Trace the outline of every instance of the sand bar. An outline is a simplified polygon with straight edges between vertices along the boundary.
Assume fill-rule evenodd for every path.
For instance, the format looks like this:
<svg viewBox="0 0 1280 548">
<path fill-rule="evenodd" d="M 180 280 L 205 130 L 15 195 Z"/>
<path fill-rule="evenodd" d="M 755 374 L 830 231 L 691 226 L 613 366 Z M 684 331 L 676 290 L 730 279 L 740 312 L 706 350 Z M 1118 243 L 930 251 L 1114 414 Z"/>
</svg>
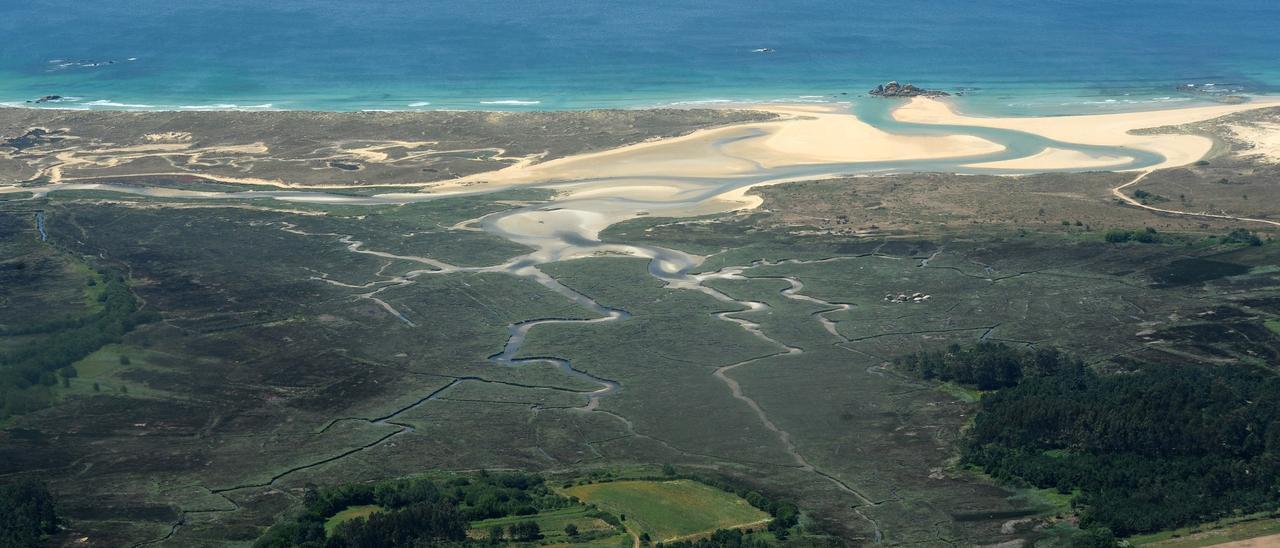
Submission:
<svg viewBox="0 0 1280 548">
<path fill-rule="evenodd" d="M 1024 170 L 1093 169 L 1100 169 L 1122 165 L 1130 161 L 1131 157 L 1114 155 L 1094 155 L 1080 151 L 1053 147 L 1049 147 L 1033 155 L 1002 161 L 968 164 L 968 167 Z"/>
<path fill-rule="evenodd" d="M 1280 105 L 1280 97 L 1256 97 L 1248 103 L 1134 112 L 1088 115 L 1037 117 L 982 117 L 957 113 L 948 101 L 925 98 L 914 98 L 892 114 L 899 121 L 929 124 L 960 124 L 1022 131 L 1065 142 L 1090 145 L 1123 146 L 1159 153 L 1167 158 L 1164 162 L 1143 169 L 1155 169 L 1185 165 L 1201 159 L 1211 151 L 1214 142 L 1207 137 L 1183 134 L 1141 135 L 1130 134 L 1133 130 L 1185 124 L 1202 121 L 1242 111 Z M 1058 162 L 1057 169 L 1072 168 L 1087 169 L 1095 166 Z M 1029 162 L 1023 169 L 1051 168 Z"/>
<path fill-rule="evenodd" d="M 753 105 L 749 107 L 781 115 L 781 119 L 697 131 L 684 136 L 651 141 L 604 151 L 563 158 L 536 164 L 512 166 L 498 171 L 479 174 L 435 186 L 433 190 L 442 191 L 478 183 L 528 183 L 610 177 L 637 178 L 659 176 L 709 177 L 732 176 L 785 165 L 826 164 L 961 157 L 1004 150 L 1001 145 L 974 136 L 919 136 L 890 134 L 860 120 L 841 105 Z"/>
</svg>

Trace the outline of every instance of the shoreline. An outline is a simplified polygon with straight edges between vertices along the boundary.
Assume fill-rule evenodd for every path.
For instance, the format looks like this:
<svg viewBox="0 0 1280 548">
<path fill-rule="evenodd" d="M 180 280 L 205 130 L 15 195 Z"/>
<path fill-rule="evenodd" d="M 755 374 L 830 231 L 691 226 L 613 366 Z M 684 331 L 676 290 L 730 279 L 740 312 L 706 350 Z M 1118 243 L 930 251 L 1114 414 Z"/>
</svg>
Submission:
<svg viewBox="0 0 1280 548">
<path fill-rule="evenodd" d="M 1178 132 L 1133 134 L 1133 130 L 1186 124 L 1243 111 L 1280 105 L 1280 96 L 1261 96 L 1242 103 L 1089 115 L 1028 117 L 1022 116 L 988 117 L 962 113 L 953 99 L 915 98 L 905 100 L 869 99 L 893 102 L 883 123 L 870 123 L 854 113 L 849 103 L 717 103 L 714 108 L 644 109 L 649 111 L 750 110 L 768 113 L 776 118 L 702 128 L 680 136 L 652 138 L 630 144 L 541 161 L 542 154 L 507 156 L 508 165 L 447 180 L 414 180 L 385 183 L 340 184 L 312 181 L 290 181 L 287 174 L 277 173 L 267 179 L 252 172 L 225 173 L 142 170 L 96 175 L 64 174 L 62 168 L 100 165 L 112 167 L 154 156 L 202 155 L 217 152 L 248 153 L 249 159 L 267 152 L 261 142 L 254 151 L 235 145 L 193 148 L 189 143 L 136 145 L 59 153 L 60 163 L 43 166 L 39 174 L 51 175 L 51 182 L 94 182 L 104 177 L 153 176 L 193 176 L 207 181 L 301 190 L 389 186 L 438 195 L 482 192 L 495 187 L 528 186 L 572 186 L 575 181 L 614 179 L 610 193 L 596 187 L 594 194 L 627 193 L 642 199 L 689 186 L 670 182 L 682 178 L 737 178 L 785 169 L 804 168 L 809 174 L 842 172 L 876 164 L 900 164 L 883 171 L 997 171 L 1008 176 L 1046 171 L 1151 170 L 1193 163 L 1211 152 L 1215 142 L 1207 137 Z M 1058 142 L 1041 148 L 1009 149 L 1010 138 L 966 134 L 963 128 L 946 132 L 945 125 L 1009 130 Z M 1126 149 L 1164 156 L 1158 164 L 1132 166 Z M 363 116 L 359 114 L 309 111 L 265 111 L 267 116 Z M 242 111 L 166 111 L 175 116 L 256 116 Z M 943 131 L 917 131 L 893 127 L 894 122 L 940 127 Z M 34 108 L 17 110 L 28 113 L 51 110 L 50 117 L 76 110 Z M 797 175 L 778 173 L 778 177 L 793 181 Z M 365 163 L 380 164 L 378 157 L 368 156 Z M 405 111 L 409 117 L 431 111 Z M 373 113 L 368 116 L 395 116 L 389 113 Z M 343 149 L 355 155 L 364 149 Z M 119 117 L 119 111 L 101 111 Z"/>
<path fill-rule="evenodd" d="M 0 100 L 0 109 L 20 109 L 87 112 L 253 112 L 354 113 L 473 112 L 577 112 L 599 110 L 637 110 L 723 108 L 738 105 L 829 105 L 876 99 L 855 84 L 850 88 L 807 93 L 799 92 L 760 96 L 725 94 L 696 97 L 667 96 L 663 97 L 606 98 L 576 100 L 557 97 L 446 99 L 422 100 L 407 99 L 386 102 L 354 103 L 342 99 L 301 101 L 282 98 L 209 99 L 192 104 L 177 104 L 173 101 L 150 101 L 143 99 L 88 98 L 73 94 L 63 95 L 61 100 L 36 103 L 38 95 Z M 1145 89 L 1137 93 L 1085 94 L 1086 88 L 1049 88 L 1042 91 L 1030 91 L 1014 86 L 960 92 L 949 99 L 972 106 L 993 101 L 1006 102 L 1003 110 L 1016 111 L 1029 108 L 1037 114 L 1006 114 L 1015 116 L 1066 115 L 1125 112 L 1220 104 L 1213 96 L 1184 93 L 1164 88 Z M 977 110 L 986 112 L 1002 110 L 1000 105 L 986 104 Z M 1265 97 L 1265 91 L 1248 96 Z"/>
</svg>

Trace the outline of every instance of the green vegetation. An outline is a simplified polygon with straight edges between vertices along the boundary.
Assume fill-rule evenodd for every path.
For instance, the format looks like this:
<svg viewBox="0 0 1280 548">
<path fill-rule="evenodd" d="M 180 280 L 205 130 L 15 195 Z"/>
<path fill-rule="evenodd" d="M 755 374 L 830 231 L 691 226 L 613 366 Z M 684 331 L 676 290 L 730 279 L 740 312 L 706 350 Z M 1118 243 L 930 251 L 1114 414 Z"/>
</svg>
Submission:
<svg viewBox="0 0 1280 548">
<path fill-rule="evenodd" d="M 981 343 L 965 349 L 954 343 L 944 350 L 922 352 L 894 359 L 895 365 L 905 369 L 927 380 L 953 381 L 958 384 L 983 390 L 991 390 L 1016 386 L 1022 378 L 1025 368 L 1032 368 L 1034 374 L 1051 375 L 1064 366 L 1061 354 L 1051 349 L 1042 349 L 1029 356 L 1024 352 L 1000 343 Z"/>
<path fill-rule="evenodd" d="M 46 487 L 41 483 L 29 480 L 20 480 L 13 483 L 0 484 L 0 546 L 10 546 L 15 547 L 44 545 L 44 537 L 57 531 L 60 521 L 52 498 Z"/>
<path fill-rule="evenodd" d="M 772 544 L 766 539 L 759 536 L 746 533 L 739 529 L 728 530 L 718 529 L 708 537 L 689 541 L 680 541 L 656 544 L 658 547 L 673 548 L 766 548 Z"/>
<path fill-rule="evenodd" d="M 1151 532 L 1229 515 L 1273 509 L 1280 504 L 1280 431 L 1280 378 L 1273 372 L 1237 364 L 1213 367 L 1125 362 L 1118 370 L 1101 373 L 1051 351 L 1018 351 L 1005 346 L 985 344 L 962 350 L 954 348 L 945 355 L 902 360 L 907 364 L 994 363 L 1001 372 L 1012 363 L 1021 371 L 1020 379 L 983 398 L 973 426 L 962 445 L 962 461 L 1004 481 L 1021 482 L 1066 493 L 1079 491 L 1071 502 L 1081 516 L 1081 525 L 1103 536 Z M 936 368 L 907 367 L 913 371 L 932 371 Z"/>
<path fill-rule="evenodd" d="M 372 514 L 382 510 L 379 505 L 361 505 L 349 507 L 335 514 L 326 520 L 324 524 L 324 530 L 327 535 L 332 535 L 335 528 L 345 522 L 358 518 L 367 518 Z"/>
<path fill-rule="evenodd" d="M 1133 197 L 1138 200 L 1143 204 L 1149 204 L 1166 202 L 1170 200 L 1163 196 L 1139 189 L 1133 192 Z"/>
<path fill-rule="evenodd" d="M 768 514 L 754 507 L 746 500 L 712 487 L 690 480 L 683 479 L 667 481 L 619 481 L 581 485 L 566 489 L 565 493 L 627 517 L 627 526 L 638 534 L 647 533 L 656 540 L 665 542 L 687 536 L 712 532 L 719 529 L 750 525 L 764 525 L 770 518 Z"/>
<path fill-rule="evenodd" d="M 1197 548 L 1235 541 L 1280 534 L 1280 511 L 1272 511 L 1224 518 L 1207 523 L 1201 523 L 1176 529 L 1131 537 L 1127 540 L 1132 547 L 1147 546 L 1166 548 Z"/>
<path fill-rule="evenodd" d="M 631 479 L 572 485 L 558 492 L 550 488 L 542 476 L 518 472 L 482 473 L 467 476 L 420 478 L 306 489 L 302 509 L 267 530 L 254 546 L 262 547 L 304 546 L 329 548 L 449 543 L 458 545 L 507 542 L 532 542 L 601 545 L 630 544 L 627 533 L 638 538 L 678 540 L 706 536 L 743 539 L 742 534 L 716 530 L 757 525 L 762 531 L 771 514 L 752 505 L 770 510 L 782 528 L 750 537 L 749 546 L 765 546 L 770 539 L 786 538 L 788 528 L 795 527 L 800 513 L 793 504 L 776 502 L 749 490 L 745 498 L 690 478 L 670 479 Z"/>
<path fill-rule="evenodd" d="M 105 345 L 120 342 L 124 334 L 138 325 L 159 319 L 154 310 L 141 310 L 125 279 L 118 274 L 96 273 L 89 280 L 87 293 L 91 294 L 97 310 L 80 317 L 71 316 L 11 327 L 0 333 L 5 336 L 24 336 L 26 340 L 0 353 L 0 418 L 31 412 L 49 405 L 52 397 L 49 388 L 57 385 L 59 376 L 67 383 L 78 374 L 72 365 Z"/>
<path fill-rule="evenodd" d="M 532 516 L 540 512 L 578 506 L 576 502 L 552 492 L 540 476 L 516 472 L 482 473 L 472 478 L 461 477 L 443 481 L 421 478 L 339 486 L 308 490 L 300 513 L 272 527 L 254 545 L 261 547 L 307 546 L 344 547 L 401 546 L 423 541 L 461 542 L 465 540 L 469 522 L 511 516 Z M 527 517 L 507 528 L 508 538 L 515 540 L 533 540 L 539 537 L 538 526 Z"/>
<path fill-rule="evenodd" d="M 130 288 L 147 310 L 163 311 L 165 320 L 140 327 L 74 363 L 77 378 L 56 375 L 51 409 L 9 418 L 0 434 L 0 474 L 45 478 L 58 498 L 70 539 L 85 535 L 104 545 L 129 545 L 170 535 L 170 545 L 244 543 L 290 512 L 309 483 L 374 482 L 435 469 L 610 470 L 651 462 L 642 474 L 618 472 L 616 479 L 678 479 L 680 471 L 699 470 L 738 482 L 734 491 L 751 503 L 752 489 L 805 507 L 803 520 L 790 505 L 754 504 L 790 519 L 719 535 L 707 530 L 689 543 L 822 542 L 824 532 L 851 544 L 871 544 L 875 519 L 887 545 L 988 544 L 1038 536 L 1042 523 L 1030 523 L 1013 535 L 999 533 L 1002 522 L 1039 515 L 1048 505 L 1027 492 L 1071 499 L 1085 494 L 1018 488 L 1011 492 L 947 466 L 954 438 L 973 417 L 970 401 L 1012 388 L 976 389 L 980 376 L 944 366 L 947 391 L 930 390 L 879 365 L 897 355 L 988 341 L 1063 348 L 1109 372 L 1119 352 L 1147 361 L 1274 364 L 1279 340 L 1263 322 L 1280 316 L 1274 294 L 1280 245 L 1221 244 L 1217 236 L 1185 245 L 1112 245 L 1093 232 L 1059 230 L 1056 219 L 1081 219 L 1095 226 L 1143 226 L 1142 220 L 1103 218 L 1048 207 L 1045 216 L 1054 233 L 1016 237 L 1002 226 L 956 238 L 941 231 L 929 240 L 843 233 L 809 235 L 810 227 L 763 227 L 760 212 L 708 223 L 673 223 L 624 237 L 660 246 L 668 235 L 716 254 L 698 270 L 741 269 L 741 276 L 710 276 L 704 283 L 736 300 L 767 303 L 753 308 L 654 280 L 647 259 L 604 257 L 541 265 L 537 268 L 599 302 L 632 313 L 621 321 L 543 324 L 530 331 L 519 357 L 563 357 L 576 369 L 620 385 L 583 410 L 599 383 L 540 360 L 506 368 L 487 360 L 507 342 L 509 324 L 540 318 L 593 318 L 595 314 L 530 279 L 497 272 L 422 273 L 399 281 L 395 277 L 430 267 L 413 256 L 467 264 L 495 264 L 522 250 L 492 246 L 480 236 L 448 240 L 448 227 L 468 216 L 519 204 L 484 204 L 450 212 L 446 199 L 412 207 L 287 206 L 264 200 L 175 209 L 159 202 L 125 206 L 48 200 L 50 236 L 65 252 L 33 237 L 30 214 L 13 215 L 0 238 L 17 283 L 0 283 L 0 330 L 93 314 L 106 307 L 95 297 L 111 280 L 84 265 L 129 272 Z M 468 541 L 512 542 L 512 525 L 534 522 L 541 542 L 615 546 L 632 540 L 615 522 L 637 528 L 640 520 L 578 505 L 473 520 L 474 504 L 454 502 Z M 314 544 L 388 539 L 379 532 L 408 520 L 408 512 L 367 499 L 348 501 L 305 523 Z M 42 334 L 0 336 L 0 354 L 40 338 Z M 785 433 L 813 471 L 797 467 L 785 441 L 761 419 Z M 1188 228 L 1163 219 L 1151 223 L 1172 241 Z M 442 519 L 424 534 L 456 535 L 453 518 Z M 924 302 L 891 302 L 886 294 L 930 294 Z M 725 317 L 753 322 L 774 344 Z M 882 504 L 862 506 L 840 483 Z M 433 476 L 442 496 L 454 500 L 448 480 Z M 367 250 L 383 255 L 353 253 L 344 234 Z M 409 322 L 364 295 L 372 291 Z M 1046 455 L 1071 458 L 1069 450 L 1047 450 Z M 756 263 L 795 258 L 821 262 Z M 37 246 L 57 252 L 42 260 Z"/>
<path fill-rule="evenodd" d="M 1141 243 L 1160 243 L 1163 239 L 1162 235 L 1154 228 L 1148 227 L 1142 230 L 1110 229 L 1105 232 L 1104 237 L 1105 241 L 1112 243 L 1123 243 L 1131 241 L 1135 241 Z"/>
<path fill-rule="evenodd" d="M 585 505 L 576 505 L 568 508 L 549 510 L 526 516 L 511 516 L 471 522 L 469 538 L 491 538 L 501 541 L 515 538 L 510 529 L 522 523 L 531 522 L 537 526 L 541 539 L 550 543 L 582 543 L 603 542 L 609 539 L 623 540 L 626 536 L 617 517 Z"/>
<path fill-rule="evenodd" d="M 1227 244 L 1246 244 L 1252 246 L 1262 246 L 1263 240 L 1255 233 L 1243 228 L 1238 228 L 1233 230 L 1225 236 L 1219 238 L 1222 243 Z"/>
</svg>

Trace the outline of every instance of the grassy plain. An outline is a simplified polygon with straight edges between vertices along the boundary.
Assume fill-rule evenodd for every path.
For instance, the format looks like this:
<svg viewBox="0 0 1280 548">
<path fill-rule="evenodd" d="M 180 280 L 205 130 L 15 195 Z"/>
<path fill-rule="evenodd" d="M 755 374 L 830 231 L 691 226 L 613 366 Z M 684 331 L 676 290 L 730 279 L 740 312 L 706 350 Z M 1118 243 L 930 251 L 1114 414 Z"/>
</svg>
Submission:
<svg viewBox="0 0 1280 548">
<path fill-rule="evenodd" d="M 588 503 L 597 505 L 619 516 L 625 516 L 625 525 L 631 530 L 648 534 L 656 542 L 664 542 L 711 532 L 717 529 L 729 529 L 748 526 L 763 526 L 769 519 L 769 515 L 753 507 L 741 498 L 691 480 L 673 480 L 669 481 L 615 481 L 574 486 L 564 490 L 567 495 L 575 496 Z"/>
</svg>

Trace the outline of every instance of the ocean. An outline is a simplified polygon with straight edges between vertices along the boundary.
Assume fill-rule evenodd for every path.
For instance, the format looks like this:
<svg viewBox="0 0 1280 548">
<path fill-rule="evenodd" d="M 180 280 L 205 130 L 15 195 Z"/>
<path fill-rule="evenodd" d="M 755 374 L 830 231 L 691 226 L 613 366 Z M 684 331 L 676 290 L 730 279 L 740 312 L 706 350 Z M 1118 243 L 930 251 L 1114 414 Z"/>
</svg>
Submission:
<svg viewBox="0 0 1280 548">
<path fill-rule="evenodd" d="M 40 105 L 62 108 L 388 110 L 441 109 L 544 110 L 681 105 L 735 101 L 852 101 L 879 82 L 895 80 L 962 93 L 962 108 L 979 113 L 1044 114 L 1100 111 L 1196 102 L 1217 94 L 1274 92 L 1280 88 L 1280 1 L 1028 1 L 996 0 L 889 2 L 728 0 L 616 2 L 586 0 L 530 1 L 383 0 L 364 2 L 329 0 L 25 0 L 5 2 L 0 14 L 0 104 L 26 106 L 41 96 L 58 95 L 65 99 Z"/>
</svg>

